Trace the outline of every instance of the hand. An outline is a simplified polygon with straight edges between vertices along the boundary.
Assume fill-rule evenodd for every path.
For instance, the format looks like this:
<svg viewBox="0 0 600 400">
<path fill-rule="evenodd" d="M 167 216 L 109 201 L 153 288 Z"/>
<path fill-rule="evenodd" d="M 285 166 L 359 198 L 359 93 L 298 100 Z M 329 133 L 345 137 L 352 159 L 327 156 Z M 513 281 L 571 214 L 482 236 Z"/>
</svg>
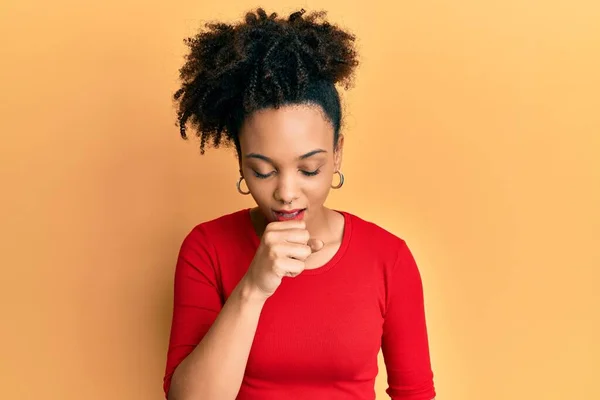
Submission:
<svg viewBox="0 0 600 400">
<path fill-rule="evenodd" d="M 244 278 L 248 284 L 266 298 L 270 297 L 280 285 L 283 277 L 294 277 L 300 274 L 305 268 L 305 260 L 313 253 L 322 249 L 325 245 L 321 240 L 310 238 L 304 221 L 281 221 L 268 224 L 262 237 L 260 244 Z"/>
</svg>

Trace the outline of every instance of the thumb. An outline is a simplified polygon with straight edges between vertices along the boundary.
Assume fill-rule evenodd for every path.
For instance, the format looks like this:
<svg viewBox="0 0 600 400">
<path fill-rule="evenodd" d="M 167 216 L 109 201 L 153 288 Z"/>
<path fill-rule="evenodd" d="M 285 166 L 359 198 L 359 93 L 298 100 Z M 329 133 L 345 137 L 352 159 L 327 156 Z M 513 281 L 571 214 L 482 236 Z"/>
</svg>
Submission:
<svg viewBox="0 0 600 400">
<path fill-rule="evenodd" d="M 324 246 L 324 242 L 321 240 L 312 238 L 310 238 L 307 244 L 311 249 L 313 253 L 318 251 L 322 249 Z"/>
</svg>

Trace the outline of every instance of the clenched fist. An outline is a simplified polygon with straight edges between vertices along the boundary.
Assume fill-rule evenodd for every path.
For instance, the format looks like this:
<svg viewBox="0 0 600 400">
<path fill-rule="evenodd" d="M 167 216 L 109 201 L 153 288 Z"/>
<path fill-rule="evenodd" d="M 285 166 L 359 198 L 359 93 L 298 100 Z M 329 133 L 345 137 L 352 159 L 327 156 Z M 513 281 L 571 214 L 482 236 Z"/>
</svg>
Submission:
<svg viewBox="0 0 600 400">
<path fill-rule="evenodd" d="M 245 276 L 247 282 L 267 298 L 273 294 L 281 283 L 283 276 L 294 277 L 300 274 L 305 268 L 305 260 L 314 252 L 321 250 L 325 244 L 320 240 L 311 238 L 304 222 L 300 220 L 282 221 L 269 223 L 264 232 L 258 249 Z"/>
</svg>

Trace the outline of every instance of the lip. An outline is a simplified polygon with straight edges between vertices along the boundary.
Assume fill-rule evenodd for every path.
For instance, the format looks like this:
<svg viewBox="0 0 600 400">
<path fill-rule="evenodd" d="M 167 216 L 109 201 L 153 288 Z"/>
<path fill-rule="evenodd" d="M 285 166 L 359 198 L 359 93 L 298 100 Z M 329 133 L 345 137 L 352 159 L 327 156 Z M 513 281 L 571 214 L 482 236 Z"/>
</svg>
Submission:
<svg viewBox="0 0 600 400">
<path fill-rule="evenodd" d="M 292 210 L 272 210 L 276 213 L 283 214 L 293 214 L 297 212 L 305 210 L 306 209 L 296 209 Z"/>
<path fill-rule="evenodd" d="M 296 209 L 292 210 L 273 210 L 273 213 L 276 220 L 279 221 L 295 220 L 299 220 L 303 219 L 305 212 L 306 209 Z"/>
</svg>

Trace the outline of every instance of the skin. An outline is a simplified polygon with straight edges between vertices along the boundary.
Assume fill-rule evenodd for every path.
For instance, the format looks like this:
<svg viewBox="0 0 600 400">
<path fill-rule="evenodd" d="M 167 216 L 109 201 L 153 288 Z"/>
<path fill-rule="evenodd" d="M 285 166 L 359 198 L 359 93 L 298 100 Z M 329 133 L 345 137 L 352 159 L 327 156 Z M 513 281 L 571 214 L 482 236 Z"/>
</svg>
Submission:
<svg viewBox="0 0 600 400">
<path fill-rule="evenodd" d="M 257 206 L 251 213 L 257 234 L 262 235 L 267 225 L 275 220 L 274 210 L 305 209 L 304 220 L 311 238 L 322 241 L 324 245 L 323 249 L 311 255 L 306 261 L 306 269 L 316 268 L 327 262 L 335 253 L 340 246 L 343 233 L 344 218 L 341 214 L 324 206 L 326 200 L 330 191 L 335 172 L 341 169 L 344 137 L 340 134 L 336 146 L 333 145 L 334 128 L 318 105 L 285 105 L 279 109 L 269 108 L 256 112 L 245 121 L 240 133 L 240 171 Z"/>
</svg>

